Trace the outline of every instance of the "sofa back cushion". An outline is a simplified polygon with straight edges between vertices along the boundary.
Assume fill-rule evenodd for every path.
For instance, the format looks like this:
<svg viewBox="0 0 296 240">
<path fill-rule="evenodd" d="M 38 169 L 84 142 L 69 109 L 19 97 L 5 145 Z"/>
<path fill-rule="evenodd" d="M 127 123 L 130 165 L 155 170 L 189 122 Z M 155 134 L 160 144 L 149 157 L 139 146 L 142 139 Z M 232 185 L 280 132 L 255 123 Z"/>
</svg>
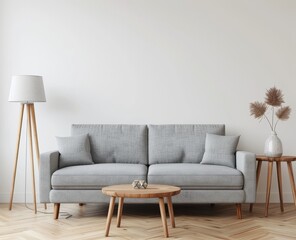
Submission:
<svg viewBox="0 0 296 240">
<path fill-rule="evenodd" d="M 225 125 L 221 124 L 201 124 L 197 125 L 149 125 L 149 164 L 168 163 L 200 163 L 203 157 L 205 149 L 205 144 L 206 134 L 209 133 L 220 135 L 225 135 Z"/>
<path fill-rule="evenodd" d="M 131 163 L 148 164 L 148 134 L 146 125 L 108 125 L 86 124 L 72 124 L 71 134 L 73 135 L 88 134 L 90 142 L 91 152 L 94 163 Z"/>
</svg>

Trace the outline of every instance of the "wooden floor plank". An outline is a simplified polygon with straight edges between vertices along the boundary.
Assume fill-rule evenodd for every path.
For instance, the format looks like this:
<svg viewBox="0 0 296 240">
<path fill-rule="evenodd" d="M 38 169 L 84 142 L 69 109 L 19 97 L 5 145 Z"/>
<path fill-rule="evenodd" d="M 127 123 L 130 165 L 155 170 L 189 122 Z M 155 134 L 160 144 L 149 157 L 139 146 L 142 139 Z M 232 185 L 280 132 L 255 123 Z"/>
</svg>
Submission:
<svg viewBox="0 0 296 240">
<path fill-rule="evenodd" d="M 213 208 L 209 204 L 201 205 L 195 204 L 182 205 L 174 204 L 174 210 L 175 214 L 176 228 L 169 227 L 170 238 L 177 239 L 204 239 L 211 240 L 226 239 L 231 240 L 238 239 L 242 240 L 263 239 L 282 239 L 286 240 L 295 239 L 296 233 L 296 207 L 292 204 L 285 204 L 285 212 L 281 213 L 280 209 L 278 204 L 270 204 L 269 214 L 268 218 L 264 217 L 264 204 L 258 204 L 254 205 L 253 213 L 249 213 L 247 204 L 243 206 L 243 219 L 239 220 L 236 216 L 236 209 L 234 204 L 217 204 Z M 84 240 L 99 239 L 106 239 L 104 236 L 108 204 L 89 204 L 79 207 L 78 204 L 61 204 L 61 213 L 58 220 L 54 220 L 51 214 L 40 213 L 36 214 L 31 210 L 27 209 L 23 204 L 14 204 L 12 212 L 8 210 L 8 204 L 0 204 L 0 240 L 7 239 L 27 240 L 44 239 Z M 116 227 L 116 205 L 109 234 L 109 239 L 163 239 L 163 229 L 159 212 L 159 208 L 157 204 L 127 204 L 126 203 L 120 229 Z M 39 211 L 53 213 L 53 207 L 50 203 L 45 211 L 41 203 L 38 207 Z M 67 213 L 73 216 L 66 219 Z"/>
</svg>

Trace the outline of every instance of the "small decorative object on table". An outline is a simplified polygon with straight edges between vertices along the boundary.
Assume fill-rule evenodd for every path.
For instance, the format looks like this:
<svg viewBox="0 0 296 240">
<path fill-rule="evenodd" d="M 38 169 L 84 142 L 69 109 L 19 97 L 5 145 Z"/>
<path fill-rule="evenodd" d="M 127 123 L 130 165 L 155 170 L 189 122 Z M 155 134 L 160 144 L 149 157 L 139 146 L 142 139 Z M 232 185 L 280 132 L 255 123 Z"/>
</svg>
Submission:
<svg viewBox="0 0 296 240">
<path fill-rule="evenodd" d="M 264 153 L 267 157 L 278 157 L 282 156 L 283 151 L 282 146 L 282 142 L 278 137 L 276 132 L 276 128 L 279 121 L 280 120 L 284 121 L 290 118 L 289 117 L 292 109 L 288 106 L 281 106 L 284 102 L 282 91 L 274 87 L 266 91 L 265 101 L 263 103 L 257 101 L 250 103 L 250 107 L 251 117 L 252 115 L 256 118 L 261 119 L 265 118 L 270 126 L 272 132 L 270 137 L 266 140 L 265 144 Z M 270 118 L 267 117 L 266 112 L 269 110 L 272 112 Z M 276 114 L 277 119 L 274 118 Z"/>
<path fill-rule="evenodd" d="M 132 184 L 133 188 L 138 189 L 146 189 L 148 185 L 146 181 L 144 180 L 134 180 Z"/>
</svg>

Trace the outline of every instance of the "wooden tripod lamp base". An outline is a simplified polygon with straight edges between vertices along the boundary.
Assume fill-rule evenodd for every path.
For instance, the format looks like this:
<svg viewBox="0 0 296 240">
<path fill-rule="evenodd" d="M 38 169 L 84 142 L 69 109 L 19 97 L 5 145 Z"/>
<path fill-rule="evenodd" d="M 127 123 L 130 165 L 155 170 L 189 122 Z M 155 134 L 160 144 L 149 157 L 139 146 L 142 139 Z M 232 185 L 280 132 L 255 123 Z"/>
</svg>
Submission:
<svg viewBox="0 0 296 240">
<path fill-rule="evenodd" d="M 15 183 L 17 168 L 19 153 L 19 148 L 20 144 L 23 121 L 24 112 L 24 108 L 26 107 L 28 123 L 27 126 L 27 132 L 29 139 L 29 148 L 31 163 L 32 179 L 33 193 L 34 209 L 37 214 L 36 194 L 35 181 L 34 162 L 33 143 L 34 138 L 34 143 L 35 153 L 38 165 L 39 167 L 40 158 L 39 147 L 37 133 L 37 128 L 35 115 L 34 102 L 44 102 L 46 101 L 42 77 L 34 75 L 18 75 L 12 77 L 10 92 L 8 101 L 13 102 L 20 102 L 21 104 L 19 122 L 17 137 L 16 151 L 15 154 L 14 168 L 12 180 L 12 186 L 11 190 L 10 199 L 9 210 L 13 209 L 12 208 L 13 199 Z"/>
<path fill-rule="evenodd" d="M 28 121 L 28 129 L 29 145 L 29 149 L 31 161 L 32 181 L 33 187 L 33 191 L 34 209 L 36 214 L 37 212 L 36 196 L 35 179 L 34 164 L 33 143 L 33 139 L 34 137 L 34 142 L 37 161 L 39 166 L 40 157 L 38 141 L 37 133 L 36 120 L 35 115 L 34 104 L 32 103 L 27 104 L 21 103 L 20 115 L 17 139 L 15 158 L 14 168 L 12 182 L 12 187 L 11 191 L 10 198 L 9 210 L 13 209 L 12 208 L 13 199 L 15 183 L 17 168 L 19 152 L 19 148 L 20 144 L 21 134 L 23 119 L 24 107 L 26 106 L 27 115 Z"/>
</svg>

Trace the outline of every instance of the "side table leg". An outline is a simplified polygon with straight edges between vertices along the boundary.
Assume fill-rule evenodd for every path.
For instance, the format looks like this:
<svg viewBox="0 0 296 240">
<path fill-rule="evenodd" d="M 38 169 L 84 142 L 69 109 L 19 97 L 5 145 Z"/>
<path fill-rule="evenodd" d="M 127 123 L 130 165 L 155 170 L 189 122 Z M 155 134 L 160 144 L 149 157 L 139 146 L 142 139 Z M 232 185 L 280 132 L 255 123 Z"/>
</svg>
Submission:
<svg viewBox="0 0 296 240">
<path fill-rule="evenodd" d="M 282 186 L 282 182 L 281 167 L 281 162 L 277 161 L 276 163 L 277 169 L 277 174 L 278 186 L 279 192 L 280 204 L 281 212 L 284 212 L 283 199 Z"/>
<path fill-rule="evenodd" d="M 121 197 L 120 196 L 118 206 L 117 221 L 117 227 L 120 227 L 121 223 L 122 212 L 123 208 L 124 199 L 125 198 Z"/>
<path fill-rule="evenodd" d="M 175 224 L 174 215 L 173 207 L 171 197 L 167 197 L 167 201 L 169 214 L 171 222 L 171 224 L 172 228 L 175 228 Z"/>
<path fill-rule="evenodd" d="M 270 198 L 270 196 L 271 182 L 272 178 L 273 162 L 271 161 L 272 162 L 268 162 L 268 168 L 267 185 L 266 196 L 265 213 L 265 217 L 269 216 L 268 215 L 269 202 Z"/>
<path fill-rule="evenodd" d="M 110 200 L 108 213 L 106 226 L 105 233 L 106 238 L 109 234 L 110 227 L 111 221 L 113 214 L 114 207 L 115 201 L 115 197 L 112 196 L 110 199 Z"/>
<path fill-rule="evenodd" d="M 256 190 L 258 187 L 259 179 L 261 170 L 262 162 L 263 161 L 258 161 L 256 173 Z M 252 212 L 253 208 L 253 203 L 251 203 L 250 206 L 249 211 Z"/>
<path fill-rule="evenodd" d="M 294 200 L 294 203 L 296 207 L 296 195 L 295 182 L 293 173 L 292 162 L 290 161 L 287 162 L 288 169 L 290 180 L 291 187 Z"/>
<path fill-rule="evenodd" d="M 164 235 L 166 238 L 170 235 L 168 235 L 168 230 L 166 218 L 166 214 L 164 202 L 164 198 L 162 197 L 160 199 L 159 197 L 159 202 L 161 217 L 164 231 Z"/>
</svg>

